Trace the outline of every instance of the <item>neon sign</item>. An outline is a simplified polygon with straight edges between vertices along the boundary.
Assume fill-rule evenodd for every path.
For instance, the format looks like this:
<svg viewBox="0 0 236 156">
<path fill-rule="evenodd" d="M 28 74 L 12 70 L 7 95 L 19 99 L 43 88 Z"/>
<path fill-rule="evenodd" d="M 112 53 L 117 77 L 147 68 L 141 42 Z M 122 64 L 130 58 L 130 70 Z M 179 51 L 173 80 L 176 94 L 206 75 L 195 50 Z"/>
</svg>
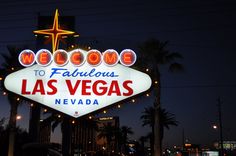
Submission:
<svg viewBox="0 0 236 156">
<path fill-rule="evenodd" d="M 57 8 L 54 16 L 53 27 L 49 29 L 39 30 L 34 31 L 35 34 L 47 35 L 51 36 L 52 42 L 52 50 L 53 52 L 57 50 L 55 49 L 58 49 L 59 43 L 59 38 L 64 35 L 71 35 L 75 33 L 76 32 L 60 29 L 59 26 L 59 21 L 58 17 L 59 15 L 58 10 Z"/>
<path fill-rule="evenodd" d="M 69 62 L 73 64 L 75 66 L 79 66 L 83 65 L 84 62 L 87 61 L 89 65 L 93 66 L 97 66 L 101 64 L 102 60 L 106 66 L 114 66 L 120 61 L 121 64 L 125 66 L 131 66 L 135 63 L 136 59 L 136 55 L 134 51 L 130 49 L 126 49 L 122 51 L 120 55 L 119 55 L 117 51 L 110 49 L 106 50 L 102 55 L 100 51 L 93 49 L 89 51 L 86 58 L 84 53 L 78 49 L 74 50 L 70 52 L 70 55 L 64 50 L 59 49 L 52 55 L 50 51 L 46 49 L 42 49 L 38 51 L 36 55 L 33 51 L 29 50 L 23 50 L 18 57 L 20 64 L 26 67 L 32 66 L 35 62 L 39 65 L 42 66 L 48 66 L 53 60 L 57 66 L 64 66 Z"/>
<path fill-rule="evenodd" d="M 79 117 L 110 105 L 117 102 L 133 96 L 145 91 L 151 87 L 151 78 L 146 74 L 121 64 L 117 64 L 113 66 L 109 66 L 103 59 L 107 56 L 102 53 L 102 60 L 100 64 L 96 66 L 92 65 L 87 59 L 81 66 L 76 66 L 72 60 L 63 66 L 58 65 L 58 61 L 52 61 L 48 65 L 50 59 L 46 59 L 46 54 L 41 54 L 42 56 L 40 59 L 38 52 L 35 56 L 31 55 L 22 59 L 35 59 L 37 63 L 37 59 L 41 64 L 30 65 L 32 63 L 29 60 L 30 66 L 11 74 L 6 77 L 4 84 L 8 90 L 30 99 L 74 117 Z M 83 54 L 83 58 L 88 58 L 89 53 L 81 49 L 77 49 Z M 68 55 L 71 60 L 72 52 L 68 52 Z M 113 60 L 109 57 L 111 62 L 116 62 L 114 58 Z M 119 57 L 122 57 L 120 53 Z M 80 61 L 81 59 L 75 59 Z M 45 65 L 42 65 L 44 61 Z M 55 52 L 52 56 L 56 54 Z"/>
<path fill-rule="evenodd" d="M 59 111 L 74 117 L 79 117 L 103 108 L 115 103 L 131 97 L 143 92 L 149 89 L 151 85 L 151 78 L 145 73 L 130 68 L 136 61 L 137 57 L 134 51 L 130 49 L 125 49 L 119 53 L 113 49 L 109 49 L 102 53 L 95 49 L 88 51 L 78 49 L 68 52 L 61 49 L 57 50 L 59 36 L 72 34 L 75 32 L 60 29 L 58 23 L 58 10 L 56 10 L 53 26 L 51 29 L 33 31 L 38 34 L 43 34 L 50 35 L 52 39 L 52 49 L 53 55 L 48 49 L 41 49 L 35 53 L 31 50 L 24 50 L 19 54 L 18 59 L 22 66 L 26 67 L 7 76 L 4 82 L 5 87 L 10 91 L 32 100 Z"/>
</svg>

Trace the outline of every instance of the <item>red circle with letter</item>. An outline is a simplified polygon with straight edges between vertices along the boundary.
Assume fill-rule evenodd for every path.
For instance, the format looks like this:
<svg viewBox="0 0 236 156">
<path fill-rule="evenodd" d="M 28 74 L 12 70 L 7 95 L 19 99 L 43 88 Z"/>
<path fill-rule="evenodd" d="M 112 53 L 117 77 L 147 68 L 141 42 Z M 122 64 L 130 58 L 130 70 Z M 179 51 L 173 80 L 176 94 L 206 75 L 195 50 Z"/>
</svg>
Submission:
<svg viewBox="0 0 236 156">
<path fill-rule="evenodd" d="M 102 59 L 101 53 L 97 50 L 90 50 L 89 52 L 88 50 L 87 59 L 88 64 L 90 64 L 92 66 L 97 66 L 101 63 Z"/>
<path fill-rule="evenodd" d="M 103 54 L 103 59 L 104 63 L 108 66 L 114 66 L 118 63 L 119 59 L 119 54 L 113 49 L 110 49 L 106 50 Z"/>
<path fill-rule="evenodd" d="M 134 51 L 130 49 L 126 49 L 122 51 L 120 55 L 120 63 L 125 66 L 132 66 L 136 61 L 136 57 L 137 57 Z"/>
<path fill-rule="evenodd" d="M 37 64 L 41 65 L 42 66 L 46 66 L 50 64 L 52 60 L 52 55 L 50 51 L 46 49 L 42 49 L 38 51 L 36 55 L 36 60 Z"/>
<path fill-rule="evenodd" d="M 64 50 L 58 49 L 60 50 L 55 51 L 54 56 L 53 54 L 54 61 L 57 66 L 63 66 L 67 64 L 68 62 L 68 53 Z"/>
<path fill-rule="evenodd" d="M 35 55 L 33 51 L 26 49 L 27 50 L 23 50 L 19 55 L 18 59 L 21 65 L 25 67 L 28 67 L 34 64 L 35 60 Z"/>
<path fill-rule="evenodd" d="M 84 53 L 77 49 L 75 50 L 73 50 L 70 55 L 70 61 L 73 65 L 77 66 L 81 66 L 85 61 Z"/>
</svg>

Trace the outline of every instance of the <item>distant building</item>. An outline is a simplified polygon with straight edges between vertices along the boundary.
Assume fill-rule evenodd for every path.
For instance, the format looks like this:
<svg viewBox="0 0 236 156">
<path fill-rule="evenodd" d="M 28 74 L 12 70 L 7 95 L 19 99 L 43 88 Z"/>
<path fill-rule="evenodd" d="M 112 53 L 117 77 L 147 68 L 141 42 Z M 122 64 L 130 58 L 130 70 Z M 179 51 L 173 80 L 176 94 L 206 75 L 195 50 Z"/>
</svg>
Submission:
<svg viewBox="0 0 236 156">
<path fill-rule="evenodd" d="M 94 152 L 98 151 L 102 151 L 106 149 L 106 145 L 107 145 L 106 139 L 98 139 L 97 137 L 99 133 L 99 129 L 108 124 L 108 123 L 115 127 L 119 128 L 119 117 L 100 117 L 102 118 L 92 119 L 79 119 L 78 121 L 72 129 L 72 136 L 71 140 L 72 146 L 72 153 L 76 154 L 80 153 L 81 154 L 86 154 L 90 153 L 91 155 L 96 153 Z M 114 151 L 118 151 L 118 143 L 117 138 L 113 138 L 113 140 L 111 144 L 112 149 L 114 149 Z"/>
<path fill-rule="evenodd" d="M 200 155 L 201 151 L 200 145 L 196 144 L 186 143 L 185 142 L 184 147 L 182 152 L 183 156 L 187 156 L 196 155 Z"/>
<path fill-rule="evenodd" d="M 71 137 L 72 145 L 72 149 L 74 149 L 75 150 L 71 152 L 80 153 L 91 153 L 95 152 L 97 147 L 96 146 L 96 136 L 97 124 L 95 120 L 86 119 L 84 120 L 79 120 L 77 124 L 72 128 L 72 139 Z"/>
<path fill-rule="evenodd" d="M 112 124 L 110 125 L 116 127 L 114 128 L 119 128 L 120 124 L 119 121 L 119 117 L 101 117 L 97 119 L 98 123 L 98 129 L 100 129 L 105 126 L 109 124 Z M 103 149 L 103 150 L 108 147 L 105 146 L 107 146 L 107 142 L 105 138 L 98 139 L 97 137 L 96 142 L 98 146 L 98 149 Z M 113 137 L 112 141 L 110 145 L 110 146 L 114 151 L 114 152 L 118 151 L 118 139 L 116 135 L 115 137 Z M 97 132 L 97 136 L 99 133 L 100 132 Z"/>
<path fill-rule="evenodd" d="M 226 151 L 227 150 L 231 151 L 236 150 L 236 141 L 223 141 L 223 147 Z M 215 148 L 218 149 L 220 148 L 220 143 L 219 142 L 215 142 L 214 145 Z"/>
</svg>

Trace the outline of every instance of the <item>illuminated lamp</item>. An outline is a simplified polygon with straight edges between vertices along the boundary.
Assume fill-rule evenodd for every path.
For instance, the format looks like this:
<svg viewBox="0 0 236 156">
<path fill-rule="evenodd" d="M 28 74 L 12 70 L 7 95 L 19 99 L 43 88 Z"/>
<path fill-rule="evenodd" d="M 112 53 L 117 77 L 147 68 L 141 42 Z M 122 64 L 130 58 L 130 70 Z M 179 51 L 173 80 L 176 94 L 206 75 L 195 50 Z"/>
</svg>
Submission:
<svg viewBox="0 0 236 156">
<path fill-rule="evenodd" d="M 79 37 L 79 34 L 75 34 L 77 35 L 73 35 L 73 37 Z"/>
<path fill-rule="evenodd" d="M 16 120 L 18 120 L 22 119 L 22 116 L 21 115 L 17 115 L 16 118 Z"/>
<path fill-rule="evenodd" d="M 186 142 L 185 147 L 191 147 L 193 145 L 188 143 L 187 143 Z"/>
</svg>

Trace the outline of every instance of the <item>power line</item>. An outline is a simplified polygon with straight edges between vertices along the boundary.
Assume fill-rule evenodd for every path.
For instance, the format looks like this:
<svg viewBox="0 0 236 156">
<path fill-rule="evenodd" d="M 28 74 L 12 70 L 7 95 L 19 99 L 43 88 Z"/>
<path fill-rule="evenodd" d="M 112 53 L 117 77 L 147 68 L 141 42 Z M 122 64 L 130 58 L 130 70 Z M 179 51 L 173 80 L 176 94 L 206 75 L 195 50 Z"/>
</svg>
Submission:
<svg viewBox="0 0 236 156">
<path fill-rule="evenodd" d="M 197 84 L 193 85 L 188 85 L 172 86 L 164 86 L 161 88 L 166 89 L 177 89 L 192 88 L 235 88 L 236 86 L 236 84 L 203 84 L 205 85 L 200 84 Z"/>
<path fill-rule="evenodd" d="M 145 5 L 148 3 L 144 3 L 138 2 L 140 3 L 136 3 L 130 2 L 132 3 L 124 4 L 120 4 L 112 5 L 112 9 L 109 15 L 114 13 L 114 8 L 119 8 L 118 12 L 116 13 L 122 14 L 122 12 L 119 10 L 122 9 L 133 9 L 138 6 L 147 7 L 153 7 L 153 5 Z M 106 9 L 106 11 L 108 7 L 106 6 L 98 6 L 80 7 L 76 7 L 78 6 L 66 9 L 63 9 L 63 11 L 72 11 L 84 9 L 84 10 L 93 9 L 99 10 L 100 9 Z M 198 8 L 199 11 L 199 7 L 203 7 L 208 6 L 212 7 L 212 5 L 195 5 L 193 6 L 185 6 L 181 7 L 163 8 L 156 8 L 156 10 L 162 10 L 175 9 L 192 8 Z M 31 5 L 41 4 L 48 6 L 48 4 L 54 4 L 58 2 L 48 2 L 44 3 L 40 2 L 41 3 L 35 3 L 35 2 Z M 15 15 L 19 15 L 18 11 L 17 13 L 12 12 L 4 15 L 0 15 L 0 17 L 3 16 L 3 17 Z M 23 15 L 35 14 L 35 12 L 30 11 L 22 12 L 21 10 L 20 14 Z M 222 10 L 213 11 L 209 11 L 209 9 L 207 9 L 206 12 L 202 12 L 205 14 L 208 12 L 216 12 L 223 13 L 221 12 L 225 10 L 224 9 Z M 235 11 L 235 7 L 232 8 L 233 5 L 229 5 L 231 8 L 230 12 L 231 11 Z M 39 12 L 48 12 L 49 9 L 45 10 L 47 9 L 45 9 L 42 11 Z M 103 15 L 107 15 L 108 14 L 107 12 L 103 12 L 102 16 Z M 60 2 L 59 4 L 68 3 L 68 1 L 64 2 Z M 222 8 L 222 4 L 220 4 L 215 6 L 221 6 Z M 99 15 L 99 13 L 94 13 L 94 15 Z M 130 5 L 132 5 L 132 8 L 130 8 Z M 24 4 L 25 5 L 24 3 L 20 3 L 20 4 Z M 88 16 L 86 15 L 81 15 L 84 16 Z M 127 13 L 125 12 L 123 13 L 125 14 Z M 28 3 L 27 6 L 29 5 Z M 126 7 L 128 8 L 123 8 Z M 44 5 L 44 9 L 45 7 Z M 151 8 L 150 10 L 152 10 Z M 163 16 L 162 14 L 161 16 Z"/>
<path fill-rule="evenodd" d="M 185 32 L 202 31 L 207 31 L 224 30 L 235 30 L 234 25 L 225 25 L 219 26 L 218 24 L 218 27 L 208 28 L 203 27 L 189 28 L 180 29 L 166 30 L 164 30 L 166 29 L 157 31 L 149 32 L 143 32 L 125 33 L 126 37 L 127 36 L 139 36 L 141 34 L 148 34 L 165 33 L 180 33 Z M 3 27 L 1 28 L 0 26 L 0 30 L 5 30 L 22 29 L 29 29 L 35 27 L 36 29 L 36 24 L 35 26 L 31 25 L 32 26 L 17 26 L 7 27 Z M 115 36 L 122 36 L 125 34 L 123 33 L 119 33 L 121 34 L 115 34 Z M 88 24 L 90 23 L 85 23 Z M 100 36 L 102 35 L 97 35 Z M 109 22 L 108 20 L 107 22 Z M 93 21 L 92 23 L 94 23 Z"/>
<path fill-rule="evenodd" d="M 214 1 L 212 3 L 202 4 L 196 3 L 198 4 L 192 4 L 190 5 L 186 3 L 183 4 L 185 5 L 180 6 L 160 8 L 161 9 L 167 9 L 171 10 L 176 9 L 189 9 L 196 8 L 198 9 L 204 7 L 215 7 L 230 6 L 230 7 L 234 6 L 235 3 L 236 5 L 235 1 L 226 2 L 222 3 L 223 1 L 218 2 Z M 27 6 L 35 6 L 42 5 L 47 6 L 51 4 L 70 4 L 68 3 L 74 4 L 75 2 L 75 0 L 65 0 L 67 1 L 62 1 L 58 2 L 58 1 L 53 2 L 47 1 L 48 2 L 34 1 L 10 1 L 12 2 L 7 1 L 1 4 L 4 5 L 5 5 L 5 7 L 13 6 L 17 6 L 26 5 L 27 2 Z M 137 2 L 135 3 L 133 1 L 127 4 L 123 4 L 123 3 L 119 5 L 112 5 L 112 7 L 121 6 L 126 6 L 130 7 L 132 4 L 132 8 L 136 3 L 137 5 Z M 149 4 L 146 2 L 139 3 L 141 2 L 139 2 L 138 4 L 144 4 L 142 5 Z M 87 7 L 79 7 L 79 9 L 82 9 Z M 101 8 L 105 8 L 108 6 L 105 6 Z M 95 9 L 98 6 L 94 6 Z M 150 3 L 153 4 L 158 4 L 156 3 Z"/>
<path fill-rule="evenodd" d="M 235 8 L 231 8 L 233 9 L 224 10 L 226 9 L 216 10 L 208 10 L 195 13 L 191 14 L 187 13 L 171 14 L 167 14 L 153 15 L 149 16 L 148 15 L 148 19 L 153 18 L 163 17 L 170 16 L 168 17 L 174 16 L 172 17 L 181 16 L 179 17 L 187 16 L 191 16 L 189 15 L 196 16 L 210 14 L 216 14 L 221 13 L 219 14 L 226 13 L 226 11 L 231 13 L 236 11 Z M 116 11 L 112 10 L 110 11 L 97 12 L 82 14 L 73 14 L 73 15 L 78 17 L 95 16 L 101 16 L 106 15 L 104 16 L 111 15 L 119 15 L 119 16 L 127 14 L 125 12 L 123 13 L 118 10 Z M 25 18 L 15 19 L 0 19 L 0 21 L 13 21 L 11 20 L 18 21 L 23 21 L 21 20 L 28 21 L 33 20 L 33 17 L 29 18 Z M 23 15 L 36 15 L 36 13 L 34 12 L 23 12 Z M 72 8 L 70 9 L 63 9 L 63 11 L 67 10 L 69 11 L 78 10 L 78 8 Z M 8 14 L 3 17 L 9 17 L 9 15 L 19 15 L 19 13 L 16 13 L 12 14 Z M 140 16 L 136 17 L 136 19 L 140 18 Z M 147 19 L 147 17 L 141 17 L 146 19 Z M 40 11 L 43 12 L 47 12 L 45 11 Z M 112 18 L 114 18 L 113 16 Z M 22 13 L 21 14 L 22 16 Z"/>
<path fill-rule="evenodd" d="M 71 7 L 67 9 L 65 8 L 64 7 L 63 12 L 68 11 L 75 11 L 82 10 L 97 9 L 95 10 L 102 9 L 107 9 L 110 7 L 104 6 L 95 6 L 81 7 L 75 6 L 77 7 Z M 123 9 L 125 7 L 129 7 L 126 9 L 131 9 L 130 6 L 131 4 L 130 3 L 128 4 L 120 4 L 112 5 L 112 7 L 113 9 L 116 8 Z M 40 13 L 48 13 L 49 9 L 45 9 L 45 5 L 47 8 L 48 4 L 53 4 L 49 2 L 45 3 L 40 2 L 39 4 L 43 4 L 44 6 L 43 11 L 41 8 Z M 143 2 L 142 3 L 140 2 L 138 3 L 132 3 L 132 9 L 135 7 L 140 6 L 146 6 L 143 4 L 147 4 Z M 17 13 L 12 12 L 4 15 L 0 15 L 0 17 L 4 17 L 9 16 L 19 15 L 18 11 Z M 20 12 L 20 15 L 24 15 L 35 14 L 35 12 L 33 11 L 23 11 L 25 12 Z M 60 2 L 59 4 L 61 4 Z M 28 4 L 27 6 L 29 6 Z M 113 11 L 115 10 L 111 10 Z M 120 13 L 122 13 L 121 11 Z M 54 2 L 53 3 L 54 5 Z M 50 9 L 51 11 L 51 8 Z"/>
<path fill-rule="evenodd" d="M 95 40 L 100 41 L 100 38 L 103 38 L 115 40 L 121 42 L 125 42 L 125 43 L 129 42 L 133 42 L 137 44 L 136 41 L 128 40 L 127 41 L 127 37 L 124 41 L 124 39 L 120 39 L 120 35 L 118 34 L 114 34 L 110 36 L 101 35 L 95 36 L 86 36 L 80 37 L 80 40 L 84 40 L 84 39 L 93 41 Z M 218 48 L 218 46 L 214 46 L 204 45 L 195 44 L 177 43 L 178 44 L 174 43 L 170 43 L 169 45 L 168 43 L 168 46 L 181 47 L 186 47 L 203 48 Z M 33 39 L 31 40 L 7 40 L 9 41 L 4 40 L 0 40 L 0 46 L 9 45 L 7 44 L 22 43 L 27 43 L 32 42 L 30 43 L 37 41 Z M 126 34 L 122 34 L 122 37 L 125 38 Z M 128 36 L 130 35 L 132 34 L 128 34 Z M 117 35 L 119 36 L 116 36 Z"/>
</svg>

